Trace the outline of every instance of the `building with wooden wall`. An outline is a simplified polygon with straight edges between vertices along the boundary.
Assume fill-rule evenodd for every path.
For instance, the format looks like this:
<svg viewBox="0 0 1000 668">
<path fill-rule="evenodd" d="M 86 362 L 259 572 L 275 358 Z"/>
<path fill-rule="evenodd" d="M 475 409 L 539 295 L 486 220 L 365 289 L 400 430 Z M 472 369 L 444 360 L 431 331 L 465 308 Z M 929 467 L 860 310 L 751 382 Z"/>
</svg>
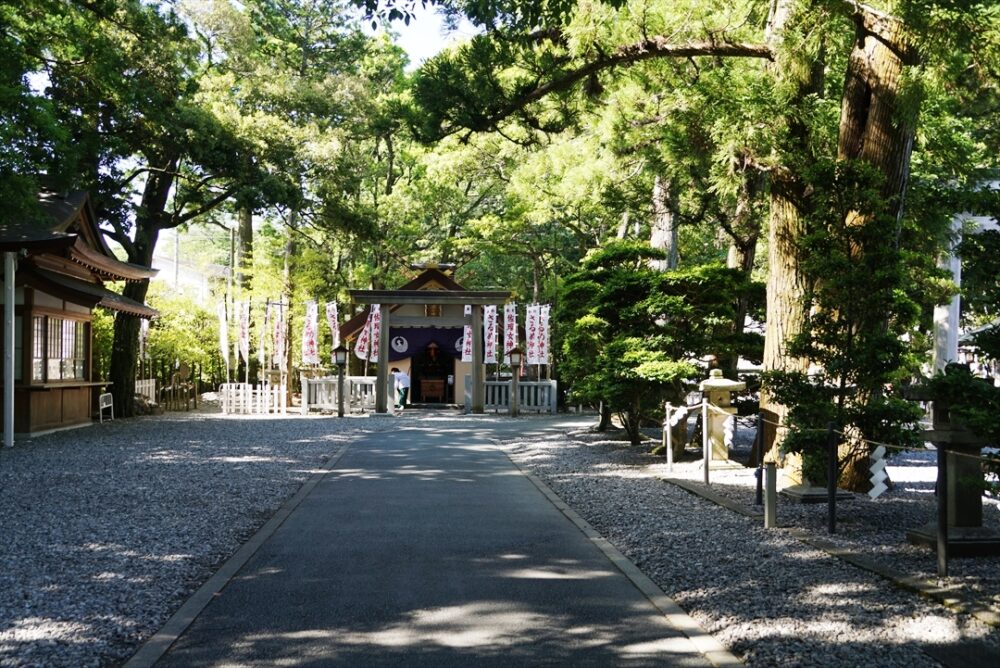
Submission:
<svg viewBox="0 0 1000 668">
<path fill-rule="evenodd" d="M 95 399 L 100 388 L 108 384 L 93 376 L 92 312 L 98 306 L 144 318 L 154 317 L 157 313 L 146 305 L 127 298 L 106 288 L 104 281 L 137 281 L 149 279 L 156 271 L 118 260 L 107 245 L 99 228 L 93 207 L 85 191 L 65 195 L 46 193 L 39 196 L 46 220 L 42 223 L 23 223 L 0 226 L 0 252 L 18 253 L 14 279 L 14 433 L 32 434 L 91 423 L 96 407 Z M 0 303 L 12 292 L 4 285 Z M 0 327 L 7 328 L 8 322 L 2 321 Z"/>
</svg>

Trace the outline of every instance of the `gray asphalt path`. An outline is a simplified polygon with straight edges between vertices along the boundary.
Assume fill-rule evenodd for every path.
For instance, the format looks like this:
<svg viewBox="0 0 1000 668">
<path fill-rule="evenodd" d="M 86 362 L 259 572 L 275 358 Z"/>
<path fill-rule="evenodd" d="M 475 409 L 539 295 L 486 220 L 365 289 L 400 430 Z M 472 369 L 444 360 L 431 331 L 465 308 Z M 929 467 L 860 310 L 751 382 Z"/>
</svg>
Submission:
<svg viewBox="0 0 1000 668">
<path fill-rule="evenodd" d="M 536 665 L 611 666 L 709 666 L 695 648 L 564 514 L 559 511 L 492 443 L 492 438 L 514 436 L 517 421 L 401 419 L 398 430 L 369 436 L 351 445 L 338 462 L 162 657 L 156 666 L 503 666 Z M 541 423 L 525 421 L 522 426 L 535 429 Z"/>
</svg>

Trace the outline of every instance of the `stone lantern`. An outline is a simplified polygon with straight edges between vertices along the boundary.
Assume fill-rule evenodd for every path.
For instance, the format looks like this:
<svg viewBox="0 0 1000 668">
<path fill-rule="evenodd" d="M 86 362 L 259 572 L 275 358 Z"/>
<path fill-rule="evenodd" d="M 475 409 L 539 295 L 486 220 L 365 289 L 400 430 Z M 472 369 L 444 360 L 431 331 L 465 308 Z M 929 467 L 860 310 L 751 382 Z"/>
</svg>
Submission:
<svg viewBox="0 0 1000 668">
<path fill-rule="evenodd" d="M 721 369 L 712 369 L 708 378 L 699 384 L 699 389 L 703 394 L 704 399 L 717 408 L 709 408 L 707 423 L 704 427 L 707 431 L 711 446 L 711 461 L 728 461 L 728 448 L 725 437 L 725 424 L 728 418 L 737 412 L 735 408 L 731 406 L 732 393 L 744 390 L 747 385 L 743 382 L 730 380 L 723 377 Z"/>
</svg>

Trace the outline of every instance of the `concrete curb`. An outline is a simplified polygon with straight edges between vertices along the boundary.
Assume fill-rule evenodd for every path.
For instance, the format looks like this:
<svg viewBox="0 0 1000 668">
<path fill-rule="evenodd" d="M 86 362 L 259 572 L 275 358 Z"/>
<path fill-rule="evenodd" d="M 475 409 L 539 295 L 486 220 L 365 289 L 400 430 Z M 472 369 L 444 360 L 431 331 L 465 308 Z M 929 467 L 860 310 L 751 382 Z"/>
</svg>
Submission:
<svg viewBox="0 0 1000 668">
<path fill-rule="evenodd" d="M 569 506 L 537 476 L 518 465 L 503 448 L 498 447 L 517 469 L 559 510 L 586 536 L 602 551 L 605 555 L 661 613 L 667 622 L 690 640 L 696 651 L 702 654 L 710 663 L 720 668 L 734 668 L 745 664 L 720 642 L 707 632 L 653 581 Z"/>
<path fill-rule="evenodd" d="M 900 588 L 913 592 L 937 602 L 953 611 L 972 615 L 987 625 L 1000 627 L 1000 614 L 975 597 L 962 592 L 957 587 L 944 587 L 933 581 L 907 576 L 886 567 L 866 556 L 836 545 L 832 542 L 795 527 L 779 526 L 797 540 L 854 566 L 883 578 Z M 701 498 L 755 521 L 762 521 L 763 515 L 690 481 L 678 479 L 659 477 L 661 481 L 671 484 Z"/>
<path fill-rule="evenodd" d="M 149 638 L 125 664 L 123 668 L 151 668 L 168 650 L 212 600 L 229 582 L 257 551 L 275 532 L 310 493 L 323 477 L 333 469 L 348 449 L 350 445 L 343 445 L 325 464 L 322 470 L 313 474 L 290 499 L 286 501 L 264 525 L 239 548 L 164 624 L 159 631 Z"/>
</svg>

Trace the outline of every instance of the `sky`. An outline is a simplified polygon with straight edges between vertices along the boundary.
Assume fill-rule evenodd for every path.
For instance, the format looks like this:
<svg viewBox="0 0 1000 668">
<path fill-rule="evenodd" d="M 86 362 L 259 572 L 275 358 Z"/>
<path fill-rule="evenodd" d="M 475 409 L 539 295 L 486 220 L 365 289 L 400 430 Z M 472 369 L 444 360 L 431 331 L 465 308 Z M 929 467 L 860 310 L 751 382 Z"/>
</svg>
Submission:
<svg viewBox="0 0 1000 668">
<path fill-rule="evenodd" d="M 421 64 L 447 46 L 472 37 L 476 31 L 472 24 L 464 20 L 455 32 L 446 31 L 442 17 L 438 15 L 434 7 L 424 7 L 417 3 L 413 18 L 408 26 L 401 21 L 394 21 L 391 25 L 391 30 L 397 34 L 396 43 L 406 51 L 410 59 L 408 70 L 416 69 Z"/>
</svg>

